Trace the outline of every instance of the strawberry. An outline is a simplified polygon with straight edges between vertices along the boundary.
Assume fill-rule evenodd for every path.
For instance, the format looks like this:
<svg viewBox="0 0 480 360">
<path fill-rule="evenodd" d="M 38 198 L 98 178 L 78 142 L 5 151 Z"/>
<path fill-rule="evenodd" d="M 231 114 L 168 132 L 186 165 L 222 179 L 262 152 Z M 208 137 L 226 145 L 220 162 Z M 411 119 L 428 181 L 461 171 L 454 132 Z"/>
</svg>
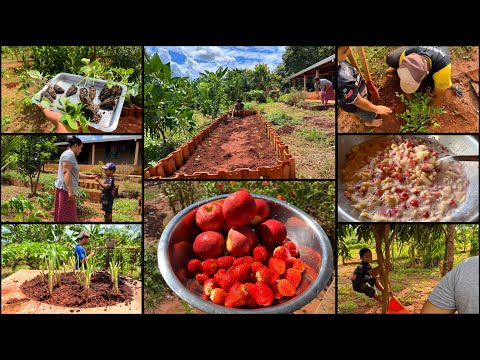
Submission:
<svg viewBox="0 0 480 360">
<path fill-rule="evenodd" d="M 246 282 L 248 278 L 251 273 L 251 267 L 249 263 L 242 263 L 242 264 L 235 266 L 234 266 L 228 270 L 228 273 L 232 276 L 235 281 L 242 282 L 242 283 Z"/>
<path fill-rule="evenodd" d="M 289 251 L 286 247 L 282 246 L 277 246 L 279 247 L 276 247 L 273 253 L 273 257 L 284 261 L 287 266 L 291 264 L 292 258 L 292 257 Z"/>
<path fill-rule="evenodd" d="M 264 283 L 260 282 L 258 282 L 253 286 L 255 287 L 255 291 L 253 293 L 253 297 L 256 303 L 261 306 L 270 306 L 274 300 L 274 294 L 270 287 Z"/>
<path fill-rule="evenodd" d="M 254 262 L 254 258 L 251 256 L 242 256 L 244 257 L 240 257 L 234 260 L 233 265 L 234 266 L 235 266 L 239 265 L 243 263 L 247 263 L 250 264 Z"/>
<path fill-rule="evenodd" d="M 298 250 L 296 244 L 292 241 L 287 241 L 283 246 L 287 248 L 289 251 L 291 256 L 293 257 L 297 256 L 298 252 Z"/>
<path fill-rule="evenodd" d="M 274 298 L 278 300 L 280 300 L 283 296 L 278 290 L 278 284 L 277 282 L 273 282 L 270 286 L 274 294 Z"/>
<path fill-rule="evenodd" d="M 214 278 L 218 284 L 224 291 L 228 292 L 235 282 L 235 279 L 224 269 L 220 269 L 214 276 Z"/>
<path fill-rule="evenodd" d="M 281 275 L 285 272 L 286 266 L 285 262 L 283 260 L 273 257 L 269 260 L 268 264 L 269 268 L 274 270 L 277 271 L 278 274 Z"/>
<path fill-rule="evenodd" d="M 235 257 L 231 256 L 223 256 L 216 259 L 218 264 L 219 268 L 227 269 L 233 266 L 233 262 L 235 261 Z"/>
<path fill-rule="evenodd" d="M 253 256 L 254 260 L 258 262 L 262 262 L 265 261 L 268 256 L 268 254 L 267 250 L 265 246 L 258 246 L 254 248 L 253 252 Z"/>
<path fill-rule="evenodd" d="M 197 274 L 197 273 L 201 272 L 202 268 L 202 265 L 200 260 L 198 259 L 193 259 L 189 261 L 187 265 L 188 271 L 193 275 Z"/>
<path fill-rule="evenodd" d="M 246 307 L 249 308 L 257 308 L 258 306 L 253 295 L 256 291 L 256 289 L 254 283 L 246 283 L 247 290 L 249 295 L 248 295 Z"/>
<path fill-rule="evenodd" d="M 207 274 L 203 273 L 199 273 L 195 275 L 196 280 L 202 285 L 203 285 L 205 281 L 209 278 Z"/>
<path fill-rule="evenodd" d="M 215 288 L 211 291 L 210 296 L 210 300 L 214 303 L 219 305 L 223 305 L 227 297 L 227 292 L 221 288 Z"/>
<path fill-rule="evenodd" d="M 243 305 L 247 304 L 248 298 L 248 291 L 246 286 L 247 285 L 236 282 L 230 289 L 225 300 L 224 306 L 230 308 L 239 307 Z"/>
<path fill-rule="evenodd" d="M 278 281 L 277 286 L 279 292 L 282 296 L 289 297 L 295 295 L 295 288 L 289 281 L 285 279 L 280 279 L 282 280 Z"/>
<path fill-rule="evenodd" d="M 274 275 L 273 273 L 277 271 L 272 270 L 266 266 L 262 266 L 256 273 L 255 276 L 257 281 L 259 282 L 263 282 L 268 284 L 271 283 Z"/>
<path fill-rule="evenodd" d="M 302 278 L 300 271 L 290 268 L 291 269 L 287 269 L 282 278 L 287 280 L 292 284 L 295 289 L 300 285 Z"/>
<path fill-rule="evenodd" d="M 215 279 L 214 278 L 210 278 L 206 280 L 203 285 L 204 293 L 205 294 L 209 296 L 210 296 L 211 293 L 213 289 L 218 288 L 218 285 Z"/>
<path fill-rule="evenodd" d="M 259 269 L 263 266 L 265 266 L 260 262 L 256 262 L 258 261 L 251 263 L 251 269 L 253 274 L 256 274 Z"/>
<path fill-rule="evenodd" d="M 303 273 L 305 270 L 305 265 L 301 259 L 294 259 L 292 268 L 297 270 L 301 273 Z"/>
<path fill-rule="evenodd" d="M 208 276 L 212 276 L 216 273 L 218 269 L 218 265 L 216 260 L 214 259 L 208 259 L 202 262 L 202 266 L 204 273 L 208 275 Z"/>
</svg>

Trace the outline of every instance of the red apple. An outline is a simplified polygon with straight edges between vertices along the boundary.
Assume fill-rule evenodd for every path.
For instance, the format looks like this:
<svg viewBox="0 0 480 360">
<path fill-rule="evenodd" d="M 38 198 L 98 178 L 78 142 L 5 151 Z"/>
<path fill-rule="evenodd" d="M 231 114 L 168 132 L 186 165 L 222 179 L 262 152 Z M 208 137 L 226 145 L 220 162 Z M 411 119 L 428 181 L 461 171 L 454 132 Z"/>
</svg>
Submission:
<svg viewBox="0 0 480 360">
<path fill-rule="evenodd" d="M 223 204 L 223 212 L 225 220 L 232 225 L 247 225 L 255 218 L 256 214 L 256 208 L 255 199 L 246 191 L 237 191 L 237 192 L 230 194 L 225 200 Z"/>
<path fill-rule="evenodd" d="M 258 240 L 257 236 L 252 229 L 246 226 L 233 226 L 228 233 L 227 242 L 226 240 L 227 251 L 233 256 L 238 257 L 245 256 L 252 253 L 253 249 L 258 245 Z"/>
<path fill-rule="evenodd" d="M 219 232 L 223 228 L 224 224 L 224 220 L 223 209 L 222 205 L 217 202 L 210 202 L 199 207 L 196 213 L 195 219 L 197 224 L 202 231 L 215 231 Z"/>
<path fill-rule="evenodd" d="M 286 239 L 287 233 L 285 226 L 281 222 L 274 219 L 270 219 L 256 226 L 258 236 L 261 243 L 267 247 L 271 248 L 281 243 Z"/>
<path fill-rule="evenodd" d="M 252 225 L 256 225 L 262 222 L 268 218 L 270 211 L 268 203 L 265 200 L 261 199 L 255 199 L 256 209 L 256 215 L 254 219 L 249 223 Z"/>
<path fill-rule="evenodd" d="M 194 241 L 193 245 L 193 249 L 197 257 L 201 259 L 202 261 L 211 258 L 215 259 L 221 256 L 223 252 L 225 245 L 225 240 L 223 236 L 217 232 L 213 231 L 207 231 L 198 235 Z"/>
</svg>

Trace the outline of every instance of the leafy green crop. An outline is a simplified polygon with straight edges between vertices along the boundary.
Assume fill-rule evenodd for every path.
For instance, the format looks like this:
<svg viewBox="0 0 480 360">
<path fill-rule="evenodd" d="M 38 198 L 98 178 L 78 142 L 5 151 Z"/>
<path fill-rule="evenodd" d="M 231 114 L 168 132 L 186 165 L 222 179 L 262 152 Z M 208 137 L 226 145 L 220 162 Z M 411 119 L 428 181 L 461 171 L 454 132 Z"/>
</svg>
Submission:
<svg viewBox="0 0 480 360">
<path fill-rule="evenodd" d="M 46 215 L 42 210 L 36 209 L 29 199 L 25 198 L 22 194 L 17 197 L 14 197 L 7 201 L 1 204 L 1 212 L 5 214 L 11 211 L 15 212 L 15 216 L 13 221 L 18 222 L 41 222 Z"/>
<path fill-rule="evenodd" d="M 443 108 L 432 107 L 428 105 L 432 99 L 429 96 L 429 89 L 425 93 L 417 92 L 412 95 L 412 99 L 410 101 L 405 98 L 404 94 L 396 93 L 396 96 L 400 98 L 401 102 L 408 106 L 403 114 L 397 114 L 397 116 L 405 120 L 405 125 L 400 127 L 400 131 L 404 133 L 409 133 L 413 132 L 418 133 L 423 133 L 428 132 L 428 127 L 431 123 L 435 128 L 441 126 L 435 120 L 435 116 L 445 113 Z"/>
</svg>

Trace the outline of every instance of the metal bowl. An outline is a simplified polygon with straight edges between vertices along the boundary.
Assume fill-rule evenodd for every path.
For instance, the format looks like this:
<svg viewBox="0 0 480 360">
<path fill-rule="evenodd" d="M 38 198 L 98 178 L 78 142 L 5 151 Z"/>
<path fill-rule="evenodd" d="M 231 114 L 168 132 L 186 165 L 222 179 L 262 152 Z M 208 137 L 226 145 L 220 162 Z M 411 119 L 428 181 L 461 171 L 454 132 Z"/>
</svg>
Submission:
<svg viewBox="0 0 480 360">
<path fill-rule="evenodd" d="M 463 222 L 478 222 L 479 216 L 479 166 L 478 162 L 464 162 L 467 178 L 470 182 L 466 196 L 466 201 L 452 214 L 443 219 L 442 221 Z M 431 139 L 436 141 L 445 147 L 454 155 L 479 155 L 479 145 L 478 138 L 470 135 L 419 135 L 401 134 L 410 137 L 421 137 Z M 338 222 L 371 222 L 371 219 L 359 219 L 360 212 L 352 207 L 352 203 L 344 196 L 345 184 L 339 175 L 337 191 L 338 207 Z M 343 169 L 346 161 L 346 156 L 354 146 L 380 136 L 374 135 L 340 135 L 338 138 L 338 170 Z"/>
<path fill-rule="evenodd" d="M 286 226 L 288 238 L 294 241 L 300 251 L 300 257 L 306 266 L 306 270 L 302 275 L 302 282 L 298 288 L 295 297 L 281 299 L 279 304 L 264 308 L 250 309 L 228 308 L 213 303 L 202 298 L 203 288 L 196 280 L 191 278 L 187 269 L 187 262 L 193 258 L 193 242 L 197 235 L 201 232 L 195 222 L 195 215 L 198 207 L 208 202 L 215 201 L 222 203 L 228 195 L 220 195 L 197 202 L 184 209 L 171 220 L 162 234 L 159 242 L 157 255 L 159 268 L 163 277 L 171 289 L 181 298 L 194 307 L 208 313 L 217 314 L 269 314 L 290 313 L 299 309 L 314 299 L 326 285 L 331 276 L 333 269 L 333 255 L 330 241 L 321 226 L 307 214 L 298 208 L 286 202 L 267 196 L 252 194 L 254 198 L 264 199 L 270 205 L 270 217 L 280 221 Z"/>
</svg>

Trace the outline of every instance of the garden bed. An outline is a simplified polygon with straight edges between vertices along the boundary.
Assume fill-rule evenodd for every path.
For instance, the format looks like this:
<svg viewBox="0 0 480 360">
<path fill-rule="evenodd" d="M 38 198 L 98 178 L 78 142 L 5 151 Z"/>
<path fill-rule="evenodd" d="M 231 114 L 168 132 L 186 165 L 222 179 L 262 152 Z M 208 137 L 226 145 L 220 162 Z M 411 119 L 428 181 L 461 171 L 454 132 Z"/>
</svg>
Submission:
<svg viewBox="0 0 480 360">
<path fill-rule="evenodd" d="M 239 118 L 230 119 L 228 113 L 216 120 L 202 132 L 153 166 L 145 169 L 145 178 L 157 179 L 161 178 L 184 179 L 257 179 L 261 177 L 269 179 L 295 178 L 295 160 L 277 134 L 265 119 L 256 111 L 244 111 L 243 116 Z"/>
<path fill-rule="evenodd" d="M 54 287 L 52 298 L 48 297 L 48 282 L 43 283 L 38 270 L 20 270 L 2 281 L 2 313 L 101 313 L 141 313 L 141 305 L 142 287 L 141 282 L 122 276 L 119 277 L 119 288 L 121 293 L 118 295 L 113 292 L 109 273 L 105 271 L 97 271 L 92 280 L 88 303 L 86 302 L 85 291 L 71 271 L 61 277 L 62 285 Z"/>
</svg>

